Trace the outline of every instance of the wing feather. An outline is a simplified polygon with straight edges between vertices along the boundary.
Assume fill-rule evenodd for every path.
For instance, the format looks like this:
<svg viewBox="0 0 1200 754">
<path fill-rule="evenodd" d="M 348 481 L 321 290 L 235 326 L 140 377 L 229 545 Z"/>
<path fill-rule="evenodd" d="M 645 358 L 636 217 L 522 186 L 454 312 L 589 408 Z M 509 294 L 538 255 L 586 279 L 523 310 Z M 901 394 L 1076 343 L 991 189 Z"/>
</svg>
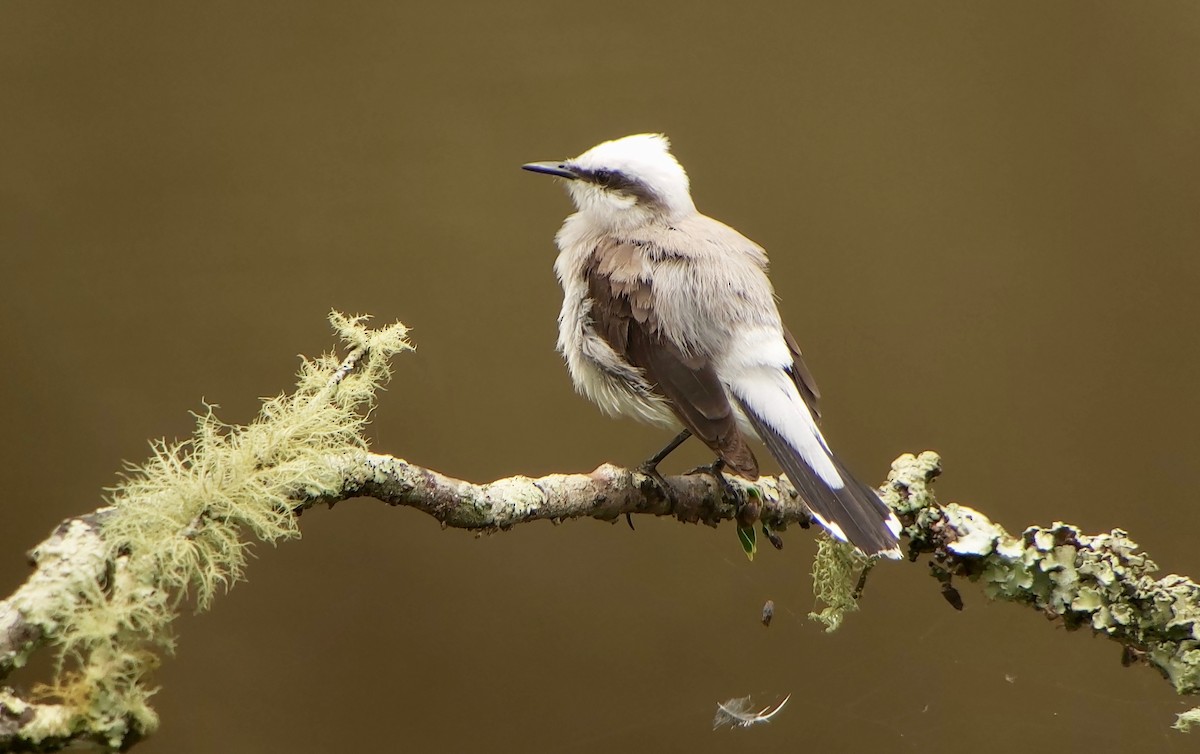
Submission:
<svg viewBox="0 0 1200 754">
<path fill-rule="evenodd" d="M 795 383 L 801 395 L 808 407 L 815 421 L 820 422 L 820 412 L 818 406 L 820 395 L 815 379 L 804 361 L 799 345 L 789 330 L 784 325 L 783 333 L 786 344 L 793 357 L 793 363 L 788 372 Z"/>
<path fill-rule="evenodd" d="M 739 429 L 733 408 L 711 360 L 704 354 L 687 352 L 665 335 L 656 318 L 654 307 L 654 292 L 649 273 L 651 263 L 634 242 L 606 241 L 597 246 L 584 270 L 589 296 L 589 316 L 595 332 L 604 339 L 617 355 L 641 371 L 658 392 L 667 399 L 672 411 L 683 425 L 725 461 L 731 470 L 749 479 L 756 479 L 759 473 L 757 460 Z"/>
</svg>

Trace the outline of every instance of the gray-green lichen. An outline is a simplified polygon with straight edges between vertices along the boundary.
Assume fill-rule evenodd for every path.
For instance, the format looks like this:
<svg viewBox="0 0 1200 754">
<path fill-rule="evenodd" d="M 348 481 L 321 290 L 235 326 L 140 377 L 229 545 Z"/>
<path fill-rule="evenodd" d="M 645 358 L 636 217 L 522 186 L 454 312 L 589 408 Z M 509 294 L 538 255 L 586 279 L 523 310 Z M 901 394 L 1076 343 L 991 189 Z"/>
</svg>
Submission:
<svg viewBox="0 0 1200 754">
<path fill-rule="evenodd" d="M 821 610 L 809 613 L 808 618 L 824 624 L 827 633 L 834 632 L 839 628 L 847 613 L 858 610 L 858 596 L 856 588 L 865 569 L 871 562 L 853 547 L 822 533 L 817 536 L 818 551 L 814 558 L 812 574 L 814 594 L 819 604 L 826 605 Z"/>
<path fill-rule="evenodd" d="M 328 459 L 340 453 L 366 450 L 362 430 L 379 387 L 390 378 L 390 358 L 409 347 L 402 324 L 369 331 L 363 320 L 332 313 L 329 320 L 352 352 L 344 361 L 329 355 L 303 362 L 294 393 L 265 400 L 257 420 L 243 427 L 220 422 L 210 408 L 198 415 L 196 431 L 187 442 L 155 442 L 150 461 L 127 470 L 125 479 L 108 493 L 108 506 L 101 520 L 73 519 L 32 554 L 40 569 L 0 613 L 15 614 L 14 625 L 33 626 L 32 635 L 52 641 L 60 648 L 55 680 L 40 691 L 34 706 L 3 689 L 0 707 L 23 717 L 16 739 L 35 746 L 47 739 L 84 737 L 117 748 L 155 729 L 158 720 L 149 705 L 148 673 L 157 665 L 157 653 L 174 647 L 169 627 L 182 601 L 191 593 L 199 609 L 206 608 L 217 592 L 241 578 L 250 539 L 268 542 L 299 535 L 293 510 L 295 499 L 333 493 L 344 481 Z M 9 666 L 21 665 L 33 642 L 23 643 L 11 652 Z M 37 592 L 39 579 L 52 584 L 53 594 Z"/>
<path fill-rule="evenodd" d="M 865 570 L 870 562 L 853 548 L 823 535 L 817 535 L 818 550 L 813 563 L 813 588 L 816 601 L 826 607 L 809 614 L 809 618 L 823 624 L 827 632 L 837 631 L 847 613 L 858 610 L 858 590 Z M 899 514 L 924 522 L 928 519 L 930 506 L 936 506 L 931 487 L 932 482 L 941 472 L 940 457 L 931 450 L 918 455 L 904 454 L 893 462 L 888 482 L 880 492 L 882 500 Z M 910 536 L 916 527 L 910 527 Z"/>
<path fill-rule="evenodd" d="M 99 511 L 91 516 L 67 521 L 49 538 L 29 553 L 30 561 L 38 567 L 22 587 L 0 605 L 0 629 L 7 639 L 0 650 L 0 673 L 23 666 L 32 652 L 39 646 L 45 637 L 57 634 L 65 620 L 79 611 L 81 605 L 96 598 L 107 564 L 99 544 L 98 521 L 109 511 Z"/>
<path fill-rule="evenodd" d="M 1200 706 L 1177 715 L 1177 720 L 1173 727 L 1185 733 L 1189 732 L 1193 726 L 1200 725 Z"/>
<path fill-rule="evenodd" d="M 1086 628 L 1124 644 L 1126 662 L 1145 661 L 1158 669 L 1182 695 L 1200 692 L 1200 586 L 1190 579 L 1172 574 L 1156 580 L 1150 575 L 1158 568 L 1120 528 L 1104 534 L 1086 535 L 1076 527 L 1058 521 L 1049 527 L 1030 527 L 1015 538 L 979 511 L 957 504 L 938 505 L 928 486 L 941 470 L 937 455 L 926 451 L 919 456 L 904 455 L 894 463 L 885 499 L 903 518 L 912 556 L 930 552 L 935 575 L 964 576 L 981 584 L 987 597 L 1027 604 L 1060 621 L 1069 629 Z"/>
<path fill-rule="evenodd" d="M 19 697 L 9 689 L 0 689 L 0 732 L 6 725 L 19 728 L 23 740 L 35 747 L 52 741 L 68 739 L 75 730 L 75 714 L 64 705 L 35 705 Z"/>
</svg>

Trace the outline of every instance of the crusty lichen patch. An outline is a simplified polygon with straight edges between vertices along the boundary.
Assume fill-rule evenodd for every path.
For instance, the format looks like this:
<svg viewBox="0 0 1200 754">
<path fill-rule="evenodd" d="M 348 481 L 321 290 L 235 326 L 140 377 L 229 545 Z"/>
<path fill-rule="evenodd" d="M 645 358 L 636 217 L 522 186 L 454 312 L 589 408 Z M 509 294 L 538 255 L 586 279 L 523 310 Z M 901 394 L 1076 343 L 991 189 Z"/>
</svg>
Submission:
<svg viewBox="0 0 1200 754">
<path fill-rule="evenodd" d="M 1191 728 L 1200 724 L 1200 706 L 1177 715 L 1177 720 L 1173 727 L 1182 732 L 1190 732 Z"/>
<path fill-rule="evenodd" d="M 1123 530 L 1087 536 L 1076 527 L 1059 521 L 1048 527 L 1030 527 L 1015 537 L 979 511 L 957 504 L 938 505 L 928 485 L 940 472 L 940 460 L 930 451 L 917 456 L 905 455 L 895 461 L 886 500 L 905 520 L 912 554 L 931 553 L 936 569 L 981 583 L 987 597 L 1027 604 L 1060 621 L 1069 629 L 1087 628 L 1125 644 L 1125 661 L 1145 661 L 1158 669 L 1182 695 L 1200 692 L 1200 585 L 1178 574 L 1153 579 L 1157 566 Z"/>
</svg>

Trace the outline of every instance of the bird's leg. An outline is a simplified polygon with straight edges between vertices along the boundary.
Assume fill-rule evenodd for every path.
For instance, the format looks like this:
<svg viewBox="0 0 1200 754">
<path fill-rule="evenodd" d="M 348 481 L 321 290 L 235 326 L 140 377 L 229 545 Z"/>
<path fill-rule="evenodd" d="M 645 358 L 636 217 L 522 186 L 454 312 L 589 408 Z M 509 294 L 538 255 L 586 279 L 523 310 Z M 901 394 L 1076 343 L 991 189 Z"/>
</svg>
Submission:
<svg viewBox="0 0 1200 754">
<path fill-rule="evenodd" d="M 691 436 L 691 432 L 685 428 L 663 448 L 640 465 L 637 470 L 651 479 L 671 504 L 672 511 L 674 509 L 676 499 L 673 491 L 656 467 L 662 461 Z M 631 517 L 627 512 L 626 518 L 631 530 L 633 527 Z"/>
<path fill-rule="evenodd" d="M 690 430 L 684 429 L 663 448 L 640 465 L 639 471 L 653 477 L 658 474 L 657 469 L 657 465 L 662 461 L 691 436 Z M 657 478 L 661 479 L 660 474 Z"/>
<path fill-rule="evenodd" d="M 723 458 L 717 458 L 712 464 L 697 467 L 687 472 L 688 475 L 703 473 L 711 475 L 721 489 L 723 497 L 728 501 L 740 508 L 744 501 L 744 495 L 728 481 L 722 472 L 726 464 Z"/>
</svg>

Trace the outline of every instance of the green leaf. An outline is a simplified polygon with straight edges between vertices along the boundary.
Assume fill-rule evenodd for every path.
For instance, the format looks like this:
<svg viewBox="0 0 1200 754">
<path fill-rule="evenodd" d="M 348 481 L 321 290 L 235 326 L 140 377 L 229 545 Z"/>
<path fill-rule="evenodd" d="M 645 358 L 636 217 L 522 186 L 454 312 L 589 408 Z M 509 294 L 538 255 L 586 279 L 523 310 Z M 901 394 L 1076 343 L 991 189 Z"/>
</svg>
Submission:
<svg viewBox="0 0 1200 754">
<path fill-rule="evenodd" d="M 737 530 L 739 540 L 748 560 L 753 561 L 755 555 L 757 550 L 756 537 L 756 532 L 753 527 L 747 528 L 739 528 Z"/>
</svg>

